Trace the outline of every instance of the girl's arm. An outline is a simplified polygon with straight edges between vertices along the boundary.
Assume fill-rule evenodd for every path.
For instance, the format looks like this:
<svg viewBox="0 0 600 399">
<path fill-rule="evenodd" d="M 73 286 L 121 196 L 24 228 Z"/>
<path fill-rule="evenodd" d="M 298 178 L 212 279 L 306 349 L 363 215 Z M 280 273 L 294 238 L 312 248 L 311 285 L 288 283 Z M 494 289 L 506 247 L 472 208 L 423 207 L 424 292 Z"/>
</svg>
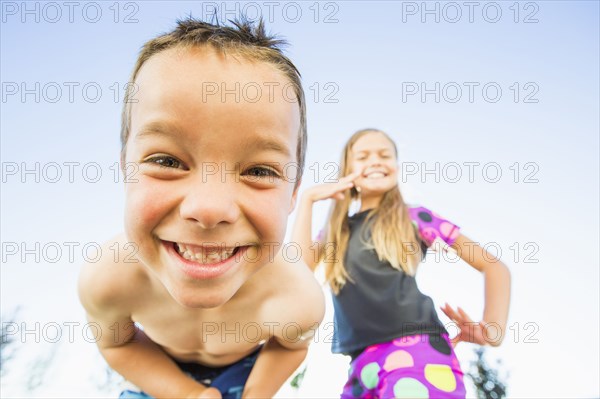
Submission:
<svg viewBox="0 0 600 399">
<path fill-rule="evenodd" d="M 302 259 L 313 272 L 317 265 L 321 254 L 320 251 L 323 245 L 321 241 L 313 242 L 312 237 L 312 209 L 314 201 L 309 192 L 304 192 L 299 200 L 296 218 L 292 230 L 291 241 L 297 243 L 301 249 Z"/>
<path fill-rule="evenodd" d="M 291 241 L 296 243 L 300 246 L 303 260 L 313 272 L 318 264 L 318 260 L 324 247 L 324 237 L 315 242 L 312 239 L 312 207 L 315 202 L 326 199 L 344 199 L 344 192 L 354 186 L 353 182 L 361 173 L 354 173 L 341 178 L 335 183 L 327 183 L 314 186 L 304 191 L 299 200 L 296 218 L 292 230 Z"/>
<path fill-rule="evenodd" d="M 507 266 L 473 241 L 461 234 L 450 247 L 456 250 L 460 257 L 471 266 L 483 274 L 485 282 L 485 303 L 483 319 L 480 323 L 473 322 L 467 314 L 460 308 L 456 311 L 446 304 L 442 309 L 448 316 L 460 326 L 461 330 L 454 342 L 464 341 L 495 346 L 500 345 L 505 335 L 510 299 L 510 291 L 511 277 Z"/>
</svg>

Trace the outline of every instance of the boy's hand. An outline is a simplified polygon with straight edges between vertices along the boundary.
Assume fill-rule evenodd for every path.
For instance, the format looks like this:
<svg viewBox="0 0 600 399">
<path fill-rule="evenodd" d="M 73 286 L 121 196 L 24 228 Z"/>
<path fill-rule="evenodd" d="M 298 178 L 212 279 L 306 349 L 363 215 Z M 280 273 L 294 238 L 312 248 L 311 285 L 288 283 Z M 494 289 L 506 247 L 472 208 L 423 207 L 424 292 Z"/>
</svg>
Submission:
<svg viewBox="0 0 600 399">
<path fill-rule="evenodd" d="M 222 395 L 221 395 L 220 391 L 215 388 L 209 387 L 200 393 L 200 395 L 195 397 L 194 399 L 222 399 Z"/>
</svg>

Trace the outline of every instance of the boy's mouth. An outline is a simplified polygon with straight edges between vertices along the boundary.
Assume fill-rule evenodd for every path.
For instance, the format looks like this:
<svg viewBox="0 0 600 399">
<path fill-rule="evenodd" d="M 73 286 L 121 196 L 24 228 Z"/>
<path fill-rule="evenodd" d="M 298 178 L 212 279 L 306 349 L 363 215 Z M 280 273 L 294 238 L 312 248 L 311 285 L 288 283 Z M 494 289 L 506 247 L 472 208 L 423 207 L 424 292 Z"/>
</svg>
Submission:
<svg viewBox="0 0 600 399">
<path fill-rule="evenodd" d="M 181 243 L 173 243 L 174 248 L 184 259 L 201 264 L 215 264 L 220 263 L 232 257 L 239 251 L 240 247 L 209 246 L 198 246 Z"/>
</svg>

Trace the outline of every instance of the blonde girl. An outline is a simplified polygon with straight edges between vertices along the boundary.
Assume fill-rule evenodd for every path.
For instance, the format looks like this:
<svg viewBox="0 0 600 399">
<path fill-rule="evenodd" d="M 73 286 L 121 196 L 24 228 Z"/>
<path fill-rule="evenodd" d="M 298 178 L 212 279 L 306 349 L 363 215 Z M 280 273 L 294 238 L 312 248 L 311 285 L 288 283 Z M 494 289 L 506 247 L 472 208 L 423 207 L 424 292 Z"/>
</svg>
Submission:
<svg viewBox="0 0 600 399">
<path fill-rule="evenodd" d="M 397 183 L 398 157 L 396 146 L 387 134 L 374 128 L 357 131 L 349 140 L 342 153 L 338 183 L 322 184 L 306 189 L 300 200 L 292 237 L 301 246 L 305 261 L 313 271 L 319 263 L 324 263 L 326 280 L 333 294 L 334 314 L 334 335 L 332 352 L 351 355 L 349 378 L 343 389 L 341 398 L 465 398 L 463 375 L 453 348 L 460 341 L 497 346 L 501 343 L 507 320 L 510 290 L 510 275 L 506 266 L 491 255 L 460 232 L 458 226 L 424 207 L 410 207 L 405 203 Z M 447 304 L 440 309 L 459 327 L 459 332 L 452 340 L 438 317 L 432 299 L 420 292 L 416 284 L 415 273 L 428 248 L 441 241 L 454 249 L 465 262 L 483 274 L 485 282 L 485 306 L 482 320 L 476 323 L 460 308 L 454 309 Z M 314 242 L 311 238 L 312 206 L 316 201 L 334 199 L 325 227 Z M 352 201 L 360 201 L 360 211 L 349 216 Z M 319 248 L 318 257 L 314 258 L 314 248 Z"/>
</svg>

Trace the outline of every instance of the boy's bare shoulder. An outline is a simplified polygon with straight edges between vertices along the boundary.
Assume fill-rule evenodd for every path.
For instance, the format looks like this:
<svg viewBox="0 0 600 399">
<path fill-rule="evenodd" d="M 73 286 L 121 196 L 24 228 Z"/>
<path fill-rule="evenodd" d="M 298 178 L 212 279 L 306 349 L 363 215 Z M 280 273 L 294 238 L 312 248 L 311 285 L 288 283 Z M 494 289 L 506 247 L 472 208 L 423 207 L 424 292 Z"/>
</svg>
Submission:
<svg viewBox="0 0 600 399">
<path fill-rule="evenodd" d="M 135 256 L 135 247 L 132 243 L 128 243 L 123 233 L 105 242 L 101 247 L 101 253 L 97 261 L 84 263 L 79 274 L 78 287 L 80 300 L 89 313 L 103 312 L 115 307 L 126 311 L 127 305 L 143 288 L 147 288 L 150 281 L 145 269 Z"/>
<path fill-rule="evenodd" d="M 272 263 L 265 270 L 265 275 L 261 276 L 262 283 L 269 287 L 269 299 L 267 309 L 287 319 L 286 321 L 309 325 L 321 322 L 325 311 L 325 302 L 322 288 L 307 265 L 301 260 L 286 259 L 280 251 L 275 257 Z"/>
</svg>

